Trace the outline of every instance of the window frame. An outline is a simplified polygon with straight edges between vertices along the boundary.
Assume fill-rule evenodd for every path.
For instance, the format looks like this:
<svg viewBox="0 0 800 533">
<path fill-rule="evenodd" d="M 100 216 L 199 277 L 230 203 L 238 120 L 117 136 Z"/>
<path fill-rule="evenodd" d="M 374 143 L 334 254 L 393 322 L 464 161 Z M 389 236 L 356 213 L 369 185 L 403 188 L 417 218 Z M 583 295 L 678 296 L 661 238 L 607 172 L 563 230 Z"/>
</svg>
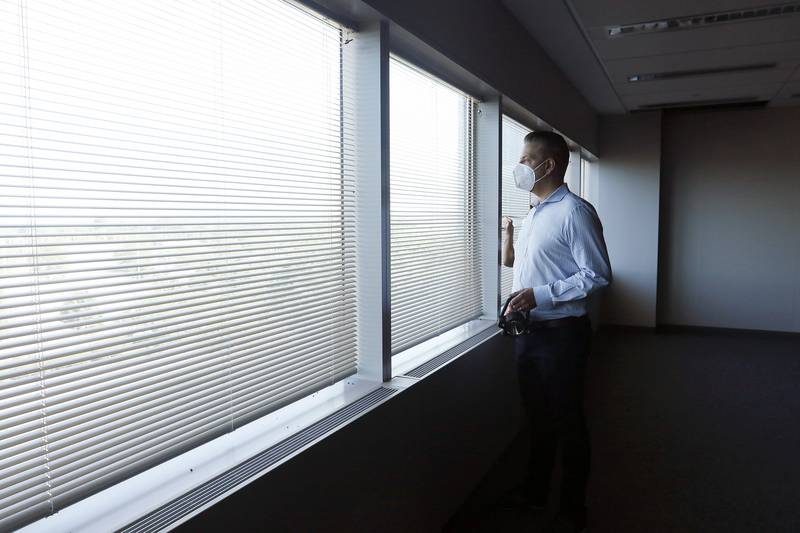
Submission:
<svg viewBox="0 0 800 533">
<path fill-rule="evenodd" d="M 394 61 L 402 68 L 415 72 L 435 83 L 465 98 L 467 105 L 471 106 L 467 117 L 470 122 L 467 126 L 466 141 L 472 145 L 463 147 L 469 156 L 465 160 L 467 176 L 465 185 L 473 187 L 474 205 L 464 207 L 477 219 L 480 217 L 479 210 L 483 193 L 480 189 L 479 172 L 477 165 L 479 148 L 486 144 L 479 140 L 478 132 L 481 114 L 487 112 L 487 106 L 476 97 L 464 91 L 421 66 L 392 51 L 389 55 L 389 69 Z M 390 335 L 390 344 L 388 350 L 393 363 L 399 363 L 398 368 L 392 371 L 393 375 L 398 375 L 398 369 L 408 369 L 411 364 L 421 364 L 465 338 L 477 334 L 475 330 L 489 319 L 486 312 L 486 296 L 483 289 L 486 276 L 482 273 L 486 265 L 480 264 L 479 269 L 481 277 L 478 290 L 481 294 L 481 312 L 479 317 L 447 329 L 430 334 L 399 351 L 393 352 Z M 391 220 L 389 220 L 386 245 L 389 291 L 391 299 Z M 480 261 L 481 251 L 488 248 L 477 227 L 473 236 L 474 241 L 476 261 Z M 385 194 L 391 196 L 391 177 L 388 178 Z M 392 309 L 391 304 L 386 323 L 391 332 L 391 316 Z M 391 208 L 391 198 L 389 198 L 389 211 Z M 393 98 L 390 91 L 389 102 Z"/>
</svg>

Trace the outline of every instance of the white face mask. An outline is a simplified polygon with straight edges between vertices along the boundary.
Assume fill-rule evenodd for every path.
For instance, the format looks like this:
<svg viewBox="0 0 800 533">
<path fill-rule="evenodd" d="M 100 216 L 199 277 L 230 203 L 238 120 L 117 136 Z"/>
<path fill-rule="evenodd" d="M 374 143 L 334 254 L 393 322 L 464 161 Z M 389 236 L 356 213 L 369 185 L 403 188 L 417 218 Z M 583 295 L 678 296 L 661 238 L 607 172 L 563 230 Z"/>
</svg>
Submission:
<svg viewBox="0 0 800 533">
<path fill-rule="evenodd" d="M 538 168 L 546 161 L 543 161 L 534 168 L 522 163 L 518 163 L 513 170 L 513 174 L 516 186 L 521 189 L 522 189 L 531 193 L 536 183 L 547 177 L 544 176 L 537 178 L 534 170 Z"/>
</svg>

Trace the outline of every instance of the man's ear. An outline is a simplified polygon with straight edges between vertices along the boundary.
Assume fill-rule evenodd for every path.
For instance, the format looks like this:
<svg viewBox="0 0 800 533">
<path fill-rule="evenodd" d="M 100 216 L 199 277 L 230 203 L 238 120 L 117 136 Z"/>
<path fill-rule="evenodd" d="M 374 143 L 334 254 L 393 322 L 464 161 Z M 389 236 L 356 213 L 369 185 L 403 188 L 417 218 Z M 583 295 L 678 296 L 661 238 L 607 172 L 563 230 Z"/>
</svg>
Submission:
<svg viewBox="0 0 800 533">
<path fill-rule="evenodd" d="M 556 163 L 554 159 L 549 157 L 546 161 L 545 165 L 547 166 L 548 170 L 548 175 L 550 175 L 554 173 L 556 169 Z"/>
</svg>

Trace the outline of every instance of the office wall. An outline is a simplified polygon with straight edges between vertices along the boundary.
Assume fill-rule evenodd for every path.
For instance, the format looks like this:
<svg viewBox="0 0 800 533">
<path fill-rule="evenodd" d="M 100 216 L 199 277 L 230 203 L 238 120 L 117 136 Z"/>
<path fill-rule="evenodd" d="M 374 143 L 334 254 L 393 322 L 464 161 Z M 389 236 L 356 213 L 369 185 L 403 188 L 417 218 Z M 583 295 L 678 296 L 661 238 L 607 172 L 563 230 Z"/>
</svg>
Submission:
<svg viewBox="0 0 800 533">
<path fill-rule="evenodd" d="M 660 111 L 625 115 L 602 116 L 600 123 L 600 159 L 597 165 L 596 175 L 589 178 L 590 193 L 587 198 L 594 203 L 602 222 L 614 277 L 611 287 L 601 296 L 599 318 L 603 324 L 655 327 L 657 298 L 661 119 Z"/>
<path fill-rule="evenodd" d="M 363 0 L 369 5 L 411 33 L 557 129 L 593 153 L 597 152 L 597 115 L 588 103 L 528 32 L 500 2 L 495 0 Z"/>
<path fill-rule="evenodd" d="M 671 112 L 665 115 L 663 129 L 662 247 L 659 322 L 666 324 L 800 332 L 800 149 L 800 107 Z"/>
<path fill-rule="evenodd" d="M 182 525 L 175 531 L 303 531 L 326 532 L 359 531 L 403 532 L 438 532 L 517 434 L 523 424 L 510 337 L 496 336 L 466 354 L 270 472 L 227 497 Z"/>
</svg>

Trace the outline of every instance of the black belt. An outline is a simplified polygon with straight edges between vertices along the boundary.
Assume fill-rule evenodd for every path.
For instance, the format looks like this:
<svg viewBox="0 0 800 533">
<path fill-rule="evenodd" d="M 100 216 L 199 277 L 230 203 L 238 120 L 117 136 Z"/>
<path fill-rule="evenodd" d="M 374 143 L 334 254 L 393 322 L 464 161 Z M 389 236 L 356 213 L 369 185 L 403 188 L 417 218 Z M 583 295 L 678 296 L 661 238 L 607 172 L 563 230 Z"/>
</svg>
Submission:
<svg viewBox="0 0 800 533">
<path fill-rule="evenodd" d="M 539 329 L 554 328 L 585 324 L 588 323 L 589 319 L 585 314 L 581 316 L 573 316 L 555 319 L 536 321 L 528 321 L 528 328 L 531 332 Z"/>
</svg>

